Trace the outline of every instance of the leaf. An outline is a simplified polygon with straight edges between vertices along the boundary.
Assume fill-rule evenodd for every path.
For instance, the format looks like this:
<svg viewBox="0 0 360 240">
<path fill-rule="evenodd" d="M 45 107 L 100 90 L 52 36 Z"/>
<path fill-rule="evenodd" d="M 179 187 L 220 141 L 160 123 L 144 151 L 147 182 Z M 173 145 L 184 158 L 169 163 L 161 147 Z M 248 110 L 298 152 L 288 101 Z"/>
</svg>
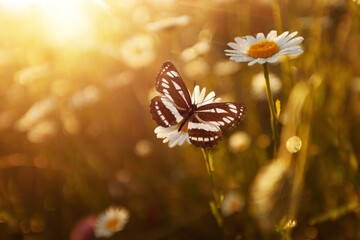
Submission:
<svg viewBox="0 0 360 240">
<path fill-rule="evenodd" d="M 276 118 L 278 119 L 280 115 L 281 109 L 281 104 L 280 100 L 277 99 L 275 102 L 276 114 Z"/>
</svg>

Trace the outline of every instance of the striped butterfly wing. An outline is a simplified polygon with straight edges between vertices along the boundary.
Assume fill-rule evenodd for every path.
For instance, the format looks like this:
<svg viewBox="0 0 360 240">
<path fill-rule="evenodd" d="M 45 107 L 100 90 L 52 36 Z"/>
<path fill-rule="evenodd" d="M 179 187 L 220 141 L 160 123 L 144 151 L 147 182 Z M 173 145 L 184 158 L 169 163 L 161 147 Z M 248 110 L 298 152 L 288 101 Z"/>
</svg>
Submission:
<svg viewBox="0 0 360 240">
<path fill-rule="evenodd" d="M 222 138 L 222 130 L 230 129 L 236 126 L 242 120 L 246 113 L 246 109 L 244 105 L 237 103 L 228 102 L 222 103 L 218 102 L 205 105 L 198 107 L 194 115 L 190 119 L 188 125 L 188 132 L 191 143 L 198 147 L 209 148 L 215 146 Z"/>
<path fill-rule="evenodd" d="M 179 123 L 184 119 L 183 115 L 187 112 L 191 105 L 191 98 L 188 90 L 184 82 L 179 73 L 175 67 L 171 62 L 165 62 L 162 66 L 157 76 L 155 86 L 157 91 L 163 95 L 155 97 L 151 100 L 150 111 L 154 119 L 158 125 L 163 127 L 167 127 L 175 125 Z"/>
</svg>

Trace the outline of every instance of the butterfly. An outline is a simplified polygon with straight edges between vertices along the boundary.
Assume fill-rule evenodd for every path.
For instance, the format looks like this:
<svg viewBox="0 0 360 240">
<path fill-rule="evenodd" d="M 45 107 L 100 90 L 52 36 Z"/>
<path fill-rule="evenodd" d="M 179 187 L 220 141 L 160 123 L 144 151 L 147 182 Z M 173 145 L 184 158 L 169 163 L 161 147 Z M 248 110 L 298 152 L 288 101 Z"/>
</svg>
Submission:
<svg viewBox="0 0 360 240">
<path fill-rule="evenodd" d="M 169 142 L 170 147 L 181 144 L 186 141 L 198 147 L 206 148 L 210 148 L 218 144 L 222 137 L 222 130 L 230 129 L 238 125 L 245 115 L 246 111 L 246 107 L 240 103 L 232 102 L 220 102 L 220 99 L 215 99 L 215 93 L 211 92 L 205 97 L 206 89 L 204 88 L 200 91 L 199 85 L 195 87 L 192 95 L 190 93 L 178 71 L 171 62 L 165 62 L 162 66 L 156 78 L 155 88 L 161 95 L 152 98 L 150 105 L 150 111 L 155 122 L 159 125 L 155 130 L 159 138 L 165 138 L 163 142 Z"/>
</svg>

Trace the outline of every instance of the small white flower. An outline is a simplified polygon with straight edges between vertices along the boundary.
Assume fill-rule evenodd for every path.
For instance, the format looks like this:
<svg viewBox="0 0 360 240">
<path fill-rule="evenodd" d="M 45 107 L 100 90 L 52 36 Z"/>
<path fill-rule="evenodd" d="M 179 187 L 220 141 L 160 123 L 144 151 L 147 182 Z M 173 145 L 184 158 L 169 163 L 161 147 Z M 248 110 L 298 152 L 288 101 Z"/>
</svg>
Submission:
<svg viewBox="0 0 360 240">
<path fill-rule="evenodd" d="M 154 131 L 157 136 L 157 138 L 163 138 L 163 142 L 168 144 L 170 148 L 174 147 L 178 145 L 180 146 L 181 145 L 185 142 L 190 143 L 189 137 L 187 129 L 187 124 L 184 125 L 180 131 L 178 131 L 178 130 L 180 126 L 180 122 L 179 124 L 172 126 L 166 128 L 161 126 L 158 126 Z M 193 104 L 195 104 L 199 107 L 205 104 L 208 104 L 214 102 L 219 102 L 220 98 L 215 99 L 215 94 L 213 91 L 206 95 L 206 88 L 203 88 L 200 92 L 200 86 L 196 85 L 193 92 L 191 96 L 191 100 Z"/>
<path fill-rule="evenodd" d="M 147 24 L 146 28 L 150 31 L 155 32 L 161 31 L 174 29 L 178 27 L 183 27 L 187 25 L 190 21 L 190 17 L 186 15 L 182 15 L 182 16 L 166 18 L 158 21 Z"/>
<path fill-rule="evenodd" d="M 183 50 L 180 56 L 182 60 L 186 62 L 191 61 L 195 59 L 199 56 L 203 55 L 209 52 L 211 47 L 210 42 L 209 40 L 203 39 L 205 40 L 200 40 L 200 41 L 196 43 L 192 46 Z"/>
<path fill-rule="evenodd" d="M 124 42 L 121 48 L 120 53 L 122 61 L 132 68 L 136 69 L 148 66 L 154 61 L 156 57 L 155 48 L 155 42 L 153 38 L 149 35 L 144 34 L 140 34 L 130 38 Z"/>
<path fill-rule="evenodd" d="M 277 35 L 277 31 L 273 30 L 265 36 L 263 33 L 257 33 L 255 37 L 249 35 L 244 37 L 236 37 L 235 42 L 231 42 L 227 44 L 233 49 L 229 50 L 230 49 L 225 50 L 227 56 L 230 56 L 230 60 L 237 62 L 249 62 L 248 65 L 252 65 L 256 63 L 263 64 L 267 62 L 272 63 L 277 62 L 280 56 L 287 55 L 298 55 L 304 52 L 303 51 L 299 44 L 303 41 L 303 37 L 299 37 L 293 38 L 298 32 L 294 32 L 290 33 L 287 31 L 278 36 Z"/>
<path fill-rule="evenodd" d="M 236 212 L 240 211 L 243 208 L 244 204 L 244 200 L 242 196 L 238 193 L 234 191 L 230 191 L 224 196 L 224 200 L 222 201 L 221 206 L 222 214 L 225 216 L 229 216 Z"/>
<path fill-rule="evenodd" d="M 129 219 L 129 212 L 125 208 L 111 207 L 110 208 L 100 215 L 98 217 L 96 222 L 94 231 L 95 235 L 97 238 L 102 237 L 110 237 L 115 233 L 122 230 L 127 223 Z"/>
</svg>

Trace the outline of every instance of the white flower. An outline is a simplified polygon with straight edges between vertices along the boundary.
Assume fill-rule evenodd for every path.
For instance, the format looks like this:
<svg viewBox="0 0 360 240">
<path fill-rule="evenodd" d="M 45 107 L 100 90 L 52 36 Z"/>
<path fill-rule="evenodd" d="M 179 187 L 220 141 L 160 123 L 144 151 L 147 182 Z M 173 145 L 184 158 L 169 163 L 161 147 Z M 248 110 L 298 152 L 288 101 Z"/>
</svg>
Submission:
<svg viewBox="0 0 360 240">
<path fill-rule="evenodd" d="M 174 29 L 178 27 L 183 27 L 190 23 L 190 17 L 186 15 L 182 15 L 182 16 L 175 17 L 171 17 L 147 24 L 146 29 L 153 32 L 157 32 L 163 30 L 170 30 Z"/>
<path fill-rule="evenodd" d="M 257 33 L 255 38 L 254 36 L 236 37 L 234 42 L 227 43 L 229 44 L 227 45 L 234 49 L 229 50 L 225 50 L 227 56 L 230 56 L 230 60 L 237 62 L 249 62 L 248 66 L 257 63 L 263 64 L 267 62 L 272 63 L 277 62 L 280 56 L 287 55 L 298 55 L 304 52 L 303 51 L 299 44 L 303 41 L 303 37 L 299 37 L 293 38 L 297 33 L 297 32 L 290 33 L 287 31 L 278 36 L 277 35 L 277 31 L 273 30 L 265 36 L 263 33 Z"/>
<path fill-rule="evenodd" d="M 39 122 L 44 118 L 49 115 L 56 110 L 56 108 L 59 104 L 57 99 L 52 97 L 48 98 L 40 101 L 33 104 L 30 108 L 16 123 L 16 129 L 20 131 L 26 131 L 30 130 L 32 126 Z"/>
<path fill-rule="evenodd" d="M 125 208 L 111 207 L 107 210 L 103 213 L 104 214 L 99 215 L 96 222 L 94 231 L 95 235 L 97 238 L 102 237 L 110 237 L 115 233 L 122 230 L 127 223 L 129 219 L 129 212 Z"/>
<path fill-rule="evenodd" d="M 221 206 L 222 214 L 225 216 L 229 216 L 236 212 L 240 211 L 243 208 L 244 204 L 244 200 L 242 196 L 238 193 L 234 191 L 230 191 L 224 196 L 224 200 L 222 201 Z"/>
<path fill-rule="evenodd" d="M 197 58 L 198 56 L 203 55 L 209 52 L 210 50 L 210 42 L 211 41 L 203 39 L 205 40 L 201 40 L 192 46 L 183 50 L 180 56 L 181 59 L 186 62 L 191 61 Z"/>
<path fill-rule="evenodd" d="M 158 126 L 154 131 L 157 136 L 157 138 L 163 138 L 163 142 L 168 144 L 170 148 L 171 148 L 177 145 L 181 145 L 185 142 L 190 143 L 189 136 L 187 130 L 187 124 L 184 125 L 180 131 L 178 131 L 179 128 L 181 123 L 176 124 L 178 125 L 171 126 L 166 128 L 161 126 Z M 199 107 L 203 105 L 211 103 L 220 101 L 220 98 L 215 99 L 215 94 L 213 91 L 206 95 L 206 88 L 203 88 L 200 92 L 200 86 L 196 85 L 192 94 L 191 97 L 192 104 L 196 104 L 198 108 Z"/>
<path fill-rule="evenodd" d="M 125 41 L 121 48 L 120 53 L 122 61 L 132 68 L 136 69 L 148 66 L 154 61 L 156 57 L 155 48 L 155 42 L 153 38 L 149 35 L 139 34 Z"/>
</svg>

